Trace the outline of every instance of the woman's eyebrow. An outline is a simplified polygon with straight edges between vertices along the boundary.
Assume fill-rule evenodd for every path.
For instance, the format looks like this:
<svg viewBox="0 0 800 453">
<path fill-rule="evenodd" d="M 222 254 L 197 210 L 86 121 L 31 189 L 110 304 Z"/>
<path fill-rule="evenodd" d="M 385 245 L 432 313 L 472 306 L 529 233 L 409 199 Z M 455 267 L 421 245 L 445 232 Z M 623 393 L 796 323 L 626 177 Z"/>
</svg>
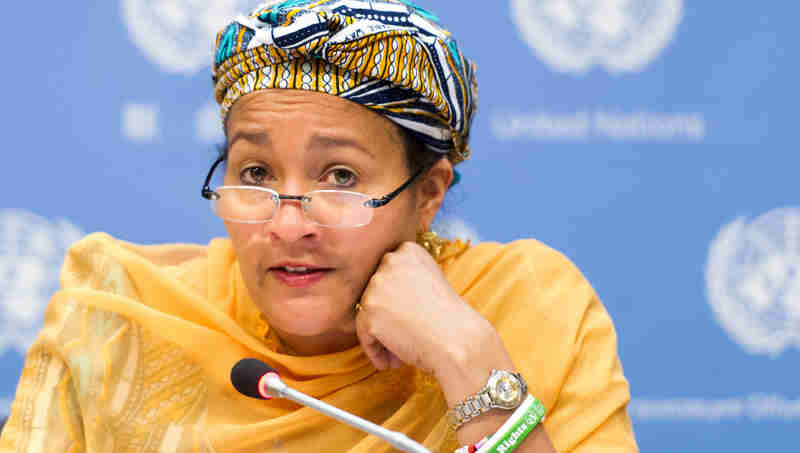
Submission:
<svg viewBox="0 0 800 453">
<path fill-rule="evenodd" d="M 318 150 L 326 150 L 338 148 L 350 148 L 358 150 L 366 154 L 373 159 L 376 158 L 373 152 L 371 151 L 356 140 L 347 137 L 318 133 L 314 133 L 310 139 L 308 148 Z M 269 135 L 266 131 L 253 131 L 242 130 L 234 132 L 231 136 L 229 147 L 233 147 L 236 142 L 241 139 L 255 145 L 268 147 L 272 145 Z"/>
<path fill-rule="evenodd" d="M 263 146 L 267 146 L 271 145 L 271 141 L 269 135 L 266 131 L 237 131 L 232 134 L 229 144 L 229 147 L 232 147 L 238 140 L 243 139 L 248 142 L 257 145 Z"/>
<path fill-rule="evenodd" d="M 374 160 L 376 155 L 356 140 L 341 136 L 327 135 L 320 133 L 314 133 L 310 140 L 310 149 L 321 149 L 344 148 L 352 148 L 361 151 L 369 156 Z"/>
</svg>

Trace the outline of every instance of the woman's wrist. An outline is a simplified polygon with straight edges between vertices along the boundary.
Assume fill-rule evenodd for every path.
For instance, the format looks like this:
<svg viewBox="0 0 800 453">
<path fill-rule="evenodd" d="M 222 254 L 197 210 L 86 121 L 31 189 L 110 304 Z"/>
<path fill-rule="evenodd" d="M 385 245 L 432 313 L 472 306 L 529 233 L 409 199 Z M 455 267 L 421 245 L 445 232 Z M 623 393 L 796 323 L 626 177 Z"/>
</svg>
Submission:
<svg viewBox="0 0 800 453">
<path fill-rule="evenodd" d="M 513 371 L 514 365 L 499 335 L 490 323 L 481 317 L 482 322 L 470 329 L 464 329 L 470 334 L 462 336 L 465 341 L 448 345 L 446 355 L 438 361 L 439 367 L 433 371 L 442 389 L 449 409 L 479 391 L 486 385 L 488 377 L 493 369 Z"/>
<path fill-rule="evenodd" d="M 498 333 L 490 323 L 482 317 L 463 331 L 469 333 L 461 336 L 465 341 L 449 344 L 445 354 L 438 360 L 439 366 L 433 371 L 441 387 L 449 409 L 480 391 L 486 384 L 493 369 L 512 371 L 516 371 L 513 363 Z M 467 422 L 457 430 L 457 439 L 461 445 L 474 444 L 485 436 L 496 432 L 511 415 L 512 411 L 492 409 Z"/>
<path fill-rule="evenodd" d="M 486 385 L 492 369 L 517 371 L 500 336 L 490 323 L 484 319 L 485 325 L 476 324 L 465 330 L 470 335 L 463 335 L 467 341 L 451 345 L 440 366 L 433 371 L 443 391 L 449 409 L 478 392 Z M 464 423 L 455 433 L 459 445 L 474 445 L 486 437 L 498 433 L 502 426 L 510 420 L 515 411 L 492 409 Z M 554 452 L 552 445 L 542 427 L 541 418 L 538 423 L 526 430 L 527 441 L 515 436 L 514 442 L 516 451 L 523 452 L 541 451 L 546 452 Z"/>
</svg>

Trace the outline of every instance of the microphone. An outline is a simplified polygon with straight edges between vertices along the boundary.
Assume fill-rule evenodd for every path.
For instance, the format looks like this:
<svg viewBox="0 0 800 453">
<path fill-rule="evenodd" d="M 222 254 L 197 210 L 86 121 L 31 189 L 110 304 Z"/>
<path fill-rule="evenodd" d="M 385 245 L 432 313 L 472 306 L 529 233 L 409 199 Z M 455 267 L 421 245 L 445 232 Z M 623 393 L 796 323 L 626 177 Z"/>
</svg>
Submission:
<svg viewBox="0 0 800 453">
<path fill-rule="evenodd" d="M 249 358 L 240 360 L 231 370 L 231 381 L 236 390 L 248 397 L 260 399 L 270 399 L 274 397 L 286 398 L 305 406 L 310 407 L 328 416 L 387 441 L 393 446 L 399 450 L 411 453 L 432 453 L 423 446 L 399 432 L 392 431 L 375 424 L 346 411 L 342 410 L 288 387 L 280 378 L 276 370 L 258 359 Z"/>
<path fill-rule="evenodd" d="M 248 397 L 260 399 L 272 399 L 272 395 L 263 390 L 267 389 L 265 379 L 271 374 L 279 378 L 279 376 L 276 370 L 258 359 L 249 358 L 241 360 L 232 368 L 230 378 L 232 383 L 236 390 Z"/>
</svg>

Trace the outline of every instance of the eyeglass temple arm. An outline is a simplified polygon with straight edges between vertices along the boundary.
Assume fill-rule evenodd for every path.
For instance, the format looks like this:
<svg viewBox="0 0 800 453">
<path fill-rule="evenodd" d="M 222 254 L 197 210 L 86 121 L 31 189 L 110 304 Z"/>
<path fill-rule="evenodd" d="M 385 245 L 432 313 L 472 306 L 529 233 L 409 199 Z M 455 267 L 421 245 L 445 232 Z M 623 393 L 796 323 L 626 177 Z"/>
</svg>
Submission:
<svg viewBox="0 0 800 453">
<path fill-rule="evenodd" d="M 210 189 L 210 183 L 213 173 L 218 165 L 225 160 L 225 156 L 221 155 L 213 164 L 210 169 L 204 183 L 201 194 L 203 198 L 210 200 L 214 199 L 216 193 Z"/>
<path fill-rule="evenodd" d="M 382 197 L 369 200 L 365 203 L 368 207 L 376 208 L 384 206 L 390 202 L 407 188 L 424 172 L 430 168 L 428 167 L 424 167 L 419 170 L 413 175 L 402 185 L 398 188 L 392 192 Z"/>
</svg>

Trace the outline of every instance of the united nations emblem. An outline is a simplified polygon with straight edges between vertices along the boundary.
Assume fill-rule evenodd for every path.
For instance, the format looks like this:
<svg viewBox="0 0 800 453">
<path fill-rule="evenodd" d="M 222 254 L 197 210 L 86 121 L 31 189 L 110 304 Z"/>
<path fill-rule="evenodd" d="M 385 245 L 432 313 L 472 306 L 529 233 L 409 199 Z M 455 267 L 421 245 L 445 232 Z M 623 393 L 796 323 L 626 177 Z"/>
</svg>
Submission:
<svg viewBox="0 0 800 453">
<path fill-rule="evenodd" d="M 0 356 L 8 350 L 14 349 L 23 354 L 33 342 L 42 322 L 46 306 L 53 293 L 58 290 L 60 270 L 68 247 L 84 235 L 75 225 L 66 220 L 51 221 L 27 211 L 17 210 L 0 210 Z"/>
<path fill-rule="evenodd" d="M 211 65 L 213 61 L 213 44 L 217 32 L 234 18 L 236 14 L 246 10 L 253 5 L 253 0 L 122 0 L 122 13 L 131 39 L 150 60 L 167 72 L 191 75 Z"/>
<path fill-rule="evenodd" d="M 641 71 L 649 63 L 656 58 L 671 40 L 682 18 L 683 0 L 511 0 L 511 17 L 524 41 L 532 48 L 537 56 L 556 71 L 578 74 L 583 74 L 596 65 L 604 67 L 612 74 Z"/>
<path fill-rule="evenodd" d="M 800 208 L 784 208 L 771 211 L 750 222 L 740 218 L 723 227 L 711 244 L 706 269 L 707 296 L 716 318 L 727 333 L 749 353 L 776 357 L 791 346 L 800 347 Z"/>
</svg>

